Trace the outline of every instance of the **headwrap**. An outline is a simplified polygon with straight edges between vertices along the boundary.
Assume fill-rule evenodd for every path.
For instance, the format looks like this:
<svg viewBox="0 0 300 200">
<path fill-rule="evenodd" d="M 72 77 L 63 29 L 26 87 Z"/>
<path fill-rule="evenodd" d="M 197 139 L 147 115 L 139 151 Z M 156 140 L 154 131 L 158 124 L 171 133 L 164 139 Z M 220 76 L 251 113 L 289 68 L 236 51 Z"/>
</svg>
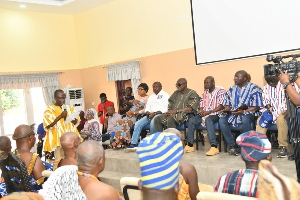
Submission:
<svg viewBox="0 0 300 200">
<path fill-rule="evenodd" d="M 137 152 L 139 159 L 141 170 L 141 180 L 143 187 L 154 189 L 158 189 L 163 190 L 174 188 L 178 182 L 179 178 L 179 162 L 182 156 L 183 152 L 183 147 L 180 138 L 173 133 L 163 132 L 158 132 L 147 137 L 142 140 L 137 148 Z"/>
<path fill-rule="evenodd" d="M 98 115 L 95 113 L 97 113 L 95 109 L 91 108 L 89 109 L 87 109 L 86 112 L 86 117 L 88 115 L 94 117 Z"/>
<path fill-rule="evenodd" d="M 239 135 L 236 141 L 239 146 L 241 146 L 241 154 L 246 161 L 252 161 L 256 162 L 261 160 L 265 158 L 270 154 L 271 150 L 271 144 L 268 139 L 266 135 L 255 131 L 249 131 Z"/>
</svg>

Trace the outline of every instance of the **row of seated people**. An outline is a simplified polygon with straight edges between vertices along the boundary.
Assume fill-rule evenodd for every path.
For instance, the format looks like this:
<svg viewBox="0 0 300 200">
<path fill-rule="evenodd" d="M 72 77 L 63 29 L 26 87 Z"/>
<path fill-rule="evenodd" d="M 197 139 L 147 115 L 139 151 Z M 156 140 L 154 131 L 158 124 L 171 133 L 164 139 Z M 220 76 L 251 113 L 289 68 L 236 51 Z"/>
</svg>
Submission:
<svg viewBox="0 0 300 200">
<path fill-rule="evenodd" d="M 211 156 L 219 153 L 216 140 L 214 123 L 219 123 L 219 126 L 229 148 L 229 154 L 234 155 L 238 155 L 235 145 L 234 138 L 232 134 L 231 127 L 240 127 L 241 132 L 245 132 L 253 129 L 254 119 L 254 115 L 261 115 L 257 120 L 256 130 L 262 133 L 266 133 L 268 127 L 272 124 L 276 124 L 278 128 L 278 136 L 279 148 L 278 157 L 287 157 L 288 138 L 287 109 L 286 100 L 283 87 L 277 75 L 269 76 L 264 76 L 267 83 L 264 87 L 263 90 L 255 84 L 250 82 L 250 76 L 246 71 L 240 70 L 235 73 L 234 78 L 234 85 L 227 91 L 221 87 L 215 86 L 215 81 L 213 77 L 209 76 L 204 79 L 204 92 L 200 97 L 194 90 L 187 88 L 187 80 L 183 78 L 179 79 L 176 84 L 177 89 L 171 96 L 163 90 L 160 82 L 153 82 L 153 95 L 147 96 L 148 88 L 147 84 L 143 83 L 139 85 L 136 99 L 143 102 L 146 106 L 133 111 L 129 110 L 126 114 L 129 116 L 145 113 L 143 118 L 135 122 L 130 146 L 126 148 L 126 152 L 135 151 L 137 146 L 140 135 L 143 129 L 150 125 L 150 133 L 162 131 L 165 127 L 170 128 L 174 128 L 178 125 L 188 121 L 187 144 L 184 150 L 186 152 L 193 152 L 194 134 L 196 127 L 200 124 L 207 129 L 211 147 L 206 155 Z M 122 117 L 115 112 L 112 116 L 107 110 L 108 114 L 107 120 L 113 122 L 116 127 L 117 122 Z M 193 113 L 195 117 L 189 118 L 187 112 Z M 111 132 L 116 131 L 115 127 L 109 131 Z M 119 119 L 117 120 L 110 120 L 111 117 Z M 269 106 L 272 109 L 265 109 Z"/>
</svg>

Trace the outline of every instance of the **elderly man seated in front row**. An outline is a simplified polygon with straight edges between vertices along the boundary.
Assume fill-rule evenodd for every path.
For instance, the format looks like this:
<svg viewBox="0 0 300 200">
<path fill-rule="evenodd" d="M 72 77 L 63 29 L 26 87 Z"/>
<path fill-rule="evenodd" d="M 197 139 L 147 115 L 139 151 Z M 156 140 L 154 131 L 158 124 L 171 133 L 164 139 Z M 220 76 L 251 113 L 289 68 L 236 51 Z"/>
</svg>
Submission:
<svg viewBox="0 0 300 200">
<path fill-rule="evenodd" d="M 60 167 L 56 170 L 53 173 L 45 183 L 42 190 L 38 192 L 46 199 L 53 199 L 51 200 L 60 199 L 78 199 L 83 200 L 87 199 L 92 200 L 100 199 L 111 200 L 119 200 L 119 196 L 117 191 L 112 187 L 98 180 L 97 176 L 104 170 L 105 164 L 105 153 L 103 148 L 98 142 L 93 140 L 88 140 L 79 145 L 77 152 L 77 157 L 78 167 L 74 165 L 68 165 Z"/>
<path fill-rule="evenodd" d="M 44 182 L 44 178 L 42 175 L 42 171 L 46 169 L 52 170 L 52 165 L 42 162 L 38 154 L 29 152 L 34 145 L 36 141 L 36 134 L 31 126 L 25 125 L 19 125 L 15 130 L 12 138 L 16 141 L 17 148 L 13 153 L 9 152 L 6 154 L 6 158 L 1 159 L 1 166 L 3 173 L 4 180 L 0 184 L 0 194 L 2 197 L 7 195 L 10 192 L 16 191 L 20 191 L 20 189 L 10 185 L 10 188 L 6 188 L 5 180 L 6 182 L 10 181 L 5 179 L 5 177 L 10 177 L 12 176 L 14 172 L 21 173 L 28 173 L 30 186 L 32 191 L 36 191 L 42 188 L 40 187 Z M 16 162 L 20 164 L 20 166 L 24 163 L 27 169 L 26 172 L 22 169 L 18 169 L 17 167 L 13 166 L 6 165 L 2 164 L 8 159 L 11 159 Z M 9 142 L 6 137 L 5 141 L 6 145 L 10 146 Z"/>
</svg>

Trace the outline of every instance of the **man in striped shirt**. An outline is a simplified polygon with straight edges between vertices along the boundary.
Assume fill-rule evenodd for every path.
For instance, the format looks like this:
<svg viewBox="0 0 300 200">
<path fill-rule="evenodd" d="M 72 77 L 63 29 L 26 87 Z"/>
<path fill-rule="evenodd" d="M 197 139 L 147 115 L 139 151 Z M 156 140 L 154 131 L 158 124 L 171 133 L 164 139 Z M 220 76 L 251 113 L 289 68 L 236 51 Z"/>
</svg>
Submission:
<svg viewBox="0 0 300 200">
<path fill-rule="evenodd" d="M 257 185 L 258 171 L 258 167 L 259 161 L 265 159 L 271 161 L 272 157 L 270 153 L 271 153 L 271 145 L 266 135 L 254 131 L 250 131 L 242 134 L 236 139 L 237 144 L 241 147 L 241 155 L 242 159 L 245 163 L 247 169 L 242 169 L 227 173 L 221 176 L 218 181 L 214 189 L 215 192 L 219 192 L 252 197 L 258 197 Z"/>
<path fill-rule="evenodd" d="M 243 70 L 240 70 L 235 73 L 234 79 L 235 85 L 229 88 L 226 94 L 225 99 L 221 104 L 226 108 L 222 111 L 222 115 L 220 115 L 219 124 L 221 131 L 229 147 L 229 154 L 232 155 L 238 156 L 238 152 L 236 150 L 234 146 L 235 145 L 233 135 L 232 135 L 230 126 L 241 127 L 242 132 L 249 131 L 253 129 L 252 125 L 254 121 L 254 113 L 260 109 L 260 107 L 263 107 L 262 92 L 261 88 L 255 84 L 248 82 L 249 76 L 247 72 Z"/>
<path fill-rule="evenodd" d="M 221 87 L 216 87 L 214 77 L 209 76 L 204 79 L 204 86 L 205 90 L 200 99 L 199 109 L 199 113 L 195 116 L 189 119 L 189 123 L 187 137 L 188 142 L 184 150 L 185 153 L 191 152 L 195 151 L 193 145 L 194 138 L 194 134 L 196 127 L 200 124 L 208 129 L 207 130 L 211 146 L 210 150 L 206 154 L 207 156 L 211 156 L 215 155 L 219 153 L 219 149 L 217 148 L 217 144 L 214 126 L 214 123 L 218 122 L 219 120 L 218 112 L 224 108 L 221 104 L 223 102 L 226 91 Z"/>
<path fill-rule="evenodd" d="M 278 130 L 278 135 L 279 151 L 277 157 L 282 158 L 287 157 L 288 135 L 288 126 L 286 121 L 287 111 L 287 107 L 285 95 L 284 90 L 281 84 L 277 75 L 270 76 L 268 74 L 265 78 L 267 85 L 264 86 L 263 91 L 263 101 L 265 107 L 272 107 L 271 111 L 265 109 L 261 110 L 263 113 L 263 115 L 257 119 L 256 131 L 266 134 L 268 128 L 272 123 L 277 124 Z M 271 112 L 270 114 L 273 118 L 270 119 L 271 123 L 267 123 L 263 118 L 268 114 L 264 112 Z"/>
</svg>

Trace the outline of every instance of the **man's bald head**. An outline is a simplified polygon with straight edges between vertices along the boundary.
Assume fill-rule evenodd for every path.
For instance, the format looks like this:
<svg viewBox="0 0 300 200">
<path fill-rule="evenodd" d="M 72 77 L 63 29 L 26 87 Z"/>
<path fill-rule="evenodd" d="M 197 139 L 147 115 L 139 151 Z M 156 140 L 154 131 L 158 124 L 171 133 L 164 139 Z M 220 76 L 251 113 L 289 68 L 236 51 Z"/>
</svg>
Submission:
<svg viewBox="0 0 300 200">
<path fill-rule="evenodd" d="M 12 137 L 14 140 L 18 140 L 26 138 L 26 137 L 32 135 L 30 134 L 34 134 L 34 132 L 31 126 L 27 125 L 23 125 L 25 124 L 21 125 L 20 125 L 16 128 Z"/>
<path fill-rule="evenodd" d="M 69 149 L 77 148 L 80 143 L 80 139 L 78 135 L 73 132 L 67 132 L 63 134 L 60 139 L 61 146 L 63 149 L 65 151 Z"/>
<path fill-rule="evenodd" d="M 173 133 L 179 137 L 181 141 L 181 132 L 175 128 L 170 128 L 166 129 L 162 132 Z"/>
<path fill-rule="evenodd" d="M 104 159 L 104 150 L 101 144 L 97 141 L 92 140 L 88 140 L 80 144 L 77 150 L 77 157 L 78 167 L 84 166 L 92 168 L 96 167 L 99 162 L 103 157 Z"/>
<path fill-rule="evenodd" d="M 0 136 L 0 160 L 6 158 L 8 153 L 9 151 L 10 153 L 12 146 L 11 148 L 11 143 L 10 139 L 6 136 Z"/>
</svg>

